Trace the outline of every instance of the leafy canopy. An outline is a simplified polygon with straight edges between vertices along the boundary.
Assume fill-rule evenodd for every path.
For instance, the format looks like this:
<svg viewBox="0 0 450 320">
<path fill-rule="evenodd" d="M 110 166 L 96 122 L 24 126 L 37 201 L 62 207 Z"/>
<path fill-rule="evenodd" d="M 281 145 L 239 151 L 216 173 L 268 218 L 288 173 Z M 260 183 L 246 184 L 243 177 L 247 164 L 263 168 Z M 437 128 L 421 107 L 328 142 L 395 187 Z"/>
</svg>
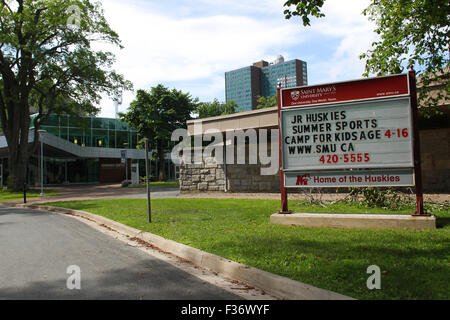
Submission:
<svg viewBox="0 0 450 320">
<path fill-rule="evenodd" d="M 362 13 L 377 25 L 375 32 L 380 35 L 380 39 L 372 44 L 372 48 L 359 57 L 366 60 L 365 75 L 374 74 L 381 75 L 401 73 L 407 68 L 414 65 L 420 80 L 420 91 L 419 100 L 422 112 L 426 117 L 435 112 L 439 102 L 448 101 L 450 89 L 449 64 L 449 49 L 450 39 L 449 28 L 450 6 L 448 0 L 372 0 L 370 5 Z M 302 17 L 303 26 L 310 26 L 310 16 L 318 18 L 325 16 L 321 10 L 326 0 L 290 0 L 284 3 L 285 8 L 284 12 L 286 19 L 296 16 Z M 436 83 L 442 83 L 442 91 L 431 93 L 431 86 Z"/>
<path fill-rule="evenodd" d="M 261 109 L 265 108 L 276 107 L 277 105 L 277 97 L 275 94 L 274 96 L 270 96 L 266 97 L 262 96 L 257 96 L 257 109 Z"/>
<path fill-rule="evenodd" d="M 198 118 L 205 118 L 224 115 L 229 114 L 235 113 L 238 106 L 233 100 L 228 101 L 224 103 L 219 102 L 216 98 L 213 102 L 203 102 L 199 103 L 195 111 L 198 115 Z"/>
<path fill-rule="evenodd" d="M 21 185 L 25 178 L 25 169 L 29 156 L 38 146 L 37 131 L 50 114 L 63 112 L 79 114 L 95 114 L 98 110 L 97 105 L 103 92 L 111 96 L 118 91 L 131 89 L 132 85 L 111 68 L 115 60 L 113 53 L 93 48 L 94 42 L 122 48 L 119 37 L 109 26 L 103 14 L 100 2 L 94 2 L 87 0 L 0 0 L 0 124 L 8 144 L 10 163 L 10 172 L 15 180 L 15 188 Z M 33 122 L 35 133 L 34 143 L 29 147 L 28 141 L 30 125 L 30 113 L 38 113 Z"/>
<path fill-rule="evenodd" d="M 19 90 L 29 98 L 29 104 L 41 113 L 48 111 L 82 112 L 93 113 L 98 111 L 96 104 L 100 101 L 102 92 L 112 95 L 121 88 L 131 89 L 131 83 L 124 80 L 123 76 L 116 73 L 111 67 L 115 60 L 113 53 L 92 49 L 92 43 L 97 42 L 122 47 L 118 35 L 109 26 L 104 16 L 100 3 L 86 0 L 70 0 L 66 1 L 44 0 L 19 0 L 15 1 L 0 1 L 0 64 L 1 76 L 0 83 L 3 102 L 0 107 L 7 109 L 5 121 L 12 113 L 12 109 L 8 109 L 8 102 L 15 101 L 14 91 Z"/>
<path fill-rule="evenodd" d="M 179 128 L 185 128 L 187 120 L 191 119 L 191 114 L 196 108 L 198 104 L 197 99 L 192 99 L 189 93 L 185 93 L 175 89 L 171 90 L 159 83 L 157 86 L 151 88 L 150 91 L 142 90 L 138 90 L 136 97 L 131 103 L 126 114 L 120 114 L 122 120 L 128 123 L 137 130 L 140 136 L 148 138 L 150 143 L 154 144 L 161 141 L 168 146 L 173 131 Z"/>
</svg>

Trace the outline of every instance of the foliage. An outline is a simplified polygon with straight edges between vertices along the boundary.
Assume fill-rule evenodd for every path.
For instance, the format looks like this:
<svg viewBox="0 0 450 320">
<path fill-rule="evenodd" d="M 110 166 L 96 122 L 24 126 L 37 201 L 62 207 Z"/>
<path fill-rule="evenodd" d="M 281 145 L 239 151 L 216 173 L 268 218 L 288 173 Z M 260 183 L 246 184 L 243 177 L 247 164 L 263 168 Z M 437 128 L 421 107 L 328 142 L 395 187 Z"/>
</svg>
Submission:
<svg viewBox="0 0 450 320">
<path fill-rule="evenodd" d="M 199 103 L 195 111 L 198 115 L 198 118 L 205 118 L 235 113 L 237 108 L 237 104 L 232 100 L 222 103 L 216 99 L 212 102 L 205 102 Z"/>
<path fill-rule="evenodd" d="M 161 181 L 164 177 L 164 154 L 170 150 L 170 144 L 172 132 L 179 128 L 185 128 L 187 120 L 191 119 L 191 114 L 196 108 L 198 103 L 197 99 L 192 99 L 189 93 L 185 93 L 175 89 L 171 90 L 160 84 L 147 91 L 138 89 L 136 97 L 131 103 L 127 113 L 120 114 L 121 120 L 129 124 L 136 129 L 140 136 L 148 139 L 150 148 L 156 147 L 157 158 L 159 162 L 159 170 L 158 179 Z"/>
<path fill-rule="evenodd" d="M 399 73 L 404 71 L 404 66 L 414 66 L 418 68 L 421 89 L 419 99 L 422 113 L 428 117 L 437 111 L 435 108 L 442 99 L 449 100 L 450 86 L 449 70 L 450 64 L 449 54 L 450 32 L 449 24 L 450 6 L 447 0 L 404 0 L 400 1 L 388 0 L 374 0 L 370 6 L 362 13 L 377 24 L 376 33 L 381 35 L 381 40 L 374 43 L 373 49 L 360 56 L 366 59 L 366 76 L 370 73 Z M 431 84 L 442 83 L 444 88 L 436 94 L 430 94 Z"/>
<path fill-rule="evenodd" d="M 414 203 L 409 196 L 396 192 L 394 188 L 385 188 L 363 187 L 359 187 L 357 188 L 350 188 L 350 201 L 360 203 L 365 206 L 371 208 L 381 208 L 395 210 L 399 210 L 409 206 L 413 206 Z"/>
<path fill-rule="evenodd" d="M 29 156 L 38 147 L 38 138 L 30 148 L 28 142 L 30 123 L 29 114 L 33 112 L 38 114 L 34 119 L 35 138 L 40 125 L 53 112 L 67 112 L 95 114 L 98 110 L 95 104 L 99 102 L 102 93 L 113 94 L 120 89 L 131 89 L 131 84 L 111 68 L 115 58 L 112 53 L 93 49 L 92 43 L 99 42 L 121 47 L 119 37 L 109 26 L 104 16 L 99 2 L 92 3 L 88 0 L 57 1 L 53 0 L 26 0 L 4 1 L 0 1 L 0 122 L 9 147 L 10 169 L 16 178 L 15 186 L 19 188 L 24 178 L 25 167 Z"/>
<path fill-rule="evenodd" d="M 277 96 L 275 95 L 273 96 L 266 97 L 262 96 L 257 96 L 257 109 L 260 109 L 273 107 L 277 106 Z"/>
<path fill-rule="evenodd" d="M 363 14 L 376 24 L 375 32 L 380 35 L 380 39 L 372 44 L 372 49 L 363 54 L 359 57 L 366 60 L 365 76 L 372 74 L 383 75 L 400 73 L 413 65 L 417 70 L 421 88 L 419 96 L 420 111 L 427 117 L 440 112 L 437 108 L 439 101 L 448 101 L 450 90 L 450 79 L 449 72 L 450 68 L 449 51 L 450 36 L 449 27 L 450 6 L 447 0 L 372 0 L 368 8 L 364 9 Z M 319 18 L 324 16 L 321 10 L 325 0 L 290 0 L 284 4 L 287 8 L 284 12 L 287 20 L 294 16 L 301 16 L 304 26 L 310 25 L 309 15 Z M 443 89 L 431 94 L 432 86 L 437 83 L 441 83 Z"/>
<path fill-rule="evenodd" d="M 286 19 L 290 19 L 293 16 L 301 16 L 304 26 L 310 26 L 310 21 L 309 17 L 310 15 L 318 18 L 326 16 L 320 11 L 325 1 L 326 0 L 288 0 L 284 5 L 287 9 L 284 10 L 284 12 Z M 296 8 L 288 8 L 293 6 Z"/>
</svg>

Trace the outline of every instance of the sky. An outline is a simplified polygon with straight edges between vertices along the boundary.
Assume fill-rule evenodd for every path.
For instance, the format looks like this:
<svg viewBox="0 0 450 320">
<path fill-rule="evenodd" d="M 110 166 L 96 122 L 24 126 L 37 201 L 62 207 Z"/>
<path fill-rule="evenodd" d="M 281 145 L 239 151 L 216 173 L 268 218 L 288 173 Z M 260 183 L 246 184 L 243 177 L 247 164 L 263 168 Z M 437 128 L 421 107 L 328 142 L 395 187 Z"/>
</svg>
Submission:
<svg viewBox="0 0 450 320">
<path fill-rule="evenodd" d="M 304 27 L 300 18 L 285 19 L 283 13 L 285 0 L 102 0 L 105 17 L 110 25 L 119 35 L 124 48 L 120 50 L 106 46 L 102 47 L 116 54 L 115 70 L 134 83 L 135 92 L 125 92 L 119 111 L 125 112 L 139 88 L 147 90 L 160 83 L 171 89 L 175 88 L 184 92 L 189 92 L 193 98 L 198 97 L 200 101 L 225 100 L 225 72 L 247 66 L 261 60 L 272 61 L 281 54 L 286 60 L 299 59 L 307 62 L 309 85 L 361 78 L 364 71 L 364 62 L 358 58 L 360 54 L 367 51 L 377 38 L 373 31 L 375 27 L 361 12 L 369 5 L 369 0 L 327 0 L 323 8 L 326 18 L 312 19 L 311 27 Z M 113 102 L 105 96 L 100 105 L 101 109 L 100 116 L 107 117 L 114 117 L 115 113 Z"/>
</svg>

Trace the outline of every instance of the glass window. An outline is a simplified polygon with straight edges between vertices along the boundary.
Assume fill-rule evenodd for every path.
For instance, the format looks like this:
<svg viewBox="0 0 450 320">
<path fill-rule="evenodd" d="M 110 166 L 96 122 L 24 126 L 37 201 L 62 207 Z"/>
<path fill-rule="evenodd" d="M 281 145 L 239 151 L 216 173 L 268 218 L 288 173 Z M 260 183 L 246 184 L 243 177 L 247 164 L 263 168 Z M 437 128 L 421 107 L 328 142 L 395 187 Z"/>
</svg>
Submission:
<svg viewBox="0 0 450 320">
<path fill-rule="evenodd" d="M 46 126 L 42 126 L 41 129 L 46 130 L 48 133 L 59 137 L 60 136 L 60 132 L 59 127 L 52 127 Z"/>
<path fill-rule="evenodd" d="M 79 128 L 69 128 L 69 139 L 67 139 L 71 142 L 81 146 L 81 145 L 85 144 L 84 138 L 85 138 L 84 130 Z"/>
<path fill-rule="evenodd" d="M 93 129 L 92 132 L 92 146 L 95 147 L 108 147 L 109 143 L 109 139 L 108 130 L 102 129 Z"/>
<path fill-rule="evenodd" d="M 117 145 L 116 147 L 121 149 L 124 148 L 125 148 L 125 144 L 128 143 L 128 133 L 129 132 L 120 130 L 116 131 L 116 141 Z M 129 148 L 128 146 L 127 148 Z"/>
<path fill-rule="evenodd" d="M 48 119 L 43 123 L 43 125 L 48 126 L 53 126 L 58 127 L 59 125 L 59 117 L 56 115 L 50 115 Z"/>
<path fill-rule="evenodd" d="M 91 118 L 72 117 L 70 117 L 69 120 L 70 127 L 79 128 L 90 129 L 91 127 Z"/>
</svg>

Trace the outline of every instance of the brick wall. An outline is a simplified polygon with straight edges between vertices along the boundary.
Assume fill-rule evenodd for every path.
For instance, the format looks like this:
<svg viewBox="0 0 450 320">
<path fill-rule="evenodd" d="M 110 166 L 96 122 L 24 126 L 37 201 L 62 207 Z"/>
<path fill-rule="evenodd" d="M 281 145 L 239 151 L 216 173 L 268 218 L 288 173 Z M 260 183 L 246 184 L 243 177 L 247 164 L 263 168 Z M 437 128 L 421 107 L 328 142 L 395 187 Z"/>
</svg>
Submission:
<svg viewBox="0 0 450 320">
<path fill-rule="evenodd" d="M 450 128 L 445 128 L 439 129 L 420 130 L 422 169 L 423 176 L 424 192 L 450 192 Z"/>
</svg>

